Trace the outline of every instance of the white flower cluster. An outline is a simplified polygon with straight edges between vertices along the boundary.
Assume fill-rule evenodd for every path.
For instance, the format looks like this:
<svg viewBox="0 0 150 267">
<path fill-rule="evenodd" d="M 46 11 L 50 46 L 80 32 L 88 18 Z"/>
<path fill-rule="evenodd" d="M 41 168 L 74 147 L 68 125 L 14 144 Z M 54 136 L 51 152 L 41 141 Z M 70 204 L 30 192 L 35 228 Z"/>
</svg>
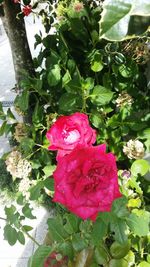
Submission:
<svg viewBox="0 0 150 267">
<path fill-rule="evenodd" d="M 127 106 L 131 106 L 133 102 L 133 98 L 125 91 L 123 91 L 120 95 L 119 93 L 119 97 L 116 99 L 116 103 L 117 105 L 115 106 L 120 107 Z"/>
<path fill-rule="evenodd" d="M 22 154 L 18 151 L 12 151 L 8 156 L 5 162 L 7 166 L 7 171 L 14 177 L 23 179 L 28 177 L 30 175 L 32 168 L 30 162 L 29 162 L 25 159 L 22 158 Z"/>
<path fill-rule="evenodd" d="M 20 181 L 19 186 L 19 193 L 20 191 L 23 195 L 24 197 L 25 195 L 26 199 L 29 199 L 30 195 L 29 190 L 31 186 L 35 184 L 35 181 L 31 180 L 30 179 L 26 177 L 27 178 L 24 178 Z"/>
<path fill-rule="evenodd" d="M 142 143 L 138 140 L 129 140 L 125 146 L 123 147 L 123 151 L 127 156 L 128 158 L 133 159 L 139 159 L 143 158 L 144 154 L 144 147 Z"/>
</svg>

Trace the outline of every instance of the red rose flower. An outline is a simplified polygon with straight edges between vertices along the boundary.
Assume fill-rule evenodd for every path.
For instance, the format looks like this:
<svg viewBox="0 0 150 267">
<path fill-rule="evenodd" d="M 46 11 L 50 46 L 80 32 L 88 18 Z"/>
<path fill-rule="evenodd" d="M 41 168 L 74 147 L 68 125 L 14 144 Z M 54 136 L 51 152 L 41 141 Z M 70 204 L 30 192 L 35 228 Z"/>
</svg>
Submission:
<svg viewBox="0 0 150 267">
<path fill-rule="evenodd" d="M 57 259 L 57 257 L 61 254 L 58 254 L 54 252 L 53 253 L 52 252 L 46 260 L 45 259 L 44 266 L 42 267 L 64 267 L 68 266 L 67 261 L 68 263 L 68 260 L 66 256 L 61 258 L 62 259 Z"/>
<path fill-rule="evenodd" d="M 72 212 L 83 219 L 89 218 L 95 221 L 98 212 L 105 212 L 110 211 L 113 201 L 117 198 L 121 197 L 119 190 L 116 164 L 115 157 L 112 153 L 106 153 L 106 148 L 105 144 L 93 147 L 83 147 L 79 146 L 69 154 L 59 160 L 57 167 L 54 173 L 55 189 L 54 202 L 58 202 L 62 204 L 68 208 Z"/>
<path fill-rule="evenodd" d="M 29 5 L 23 7 L 23 12 L 25 16 L 28 16 L 32 11 L 32 7 Z"/>
<path fill-rule="evenodd" d="M 46 135 L 51 144 L 48 149 L 51 150 L 58 150 L 58 151 L 57 160 L 66 154 L 68 154 L 79 144 L 86 146 L 89 146 L 96 142 L 96 131 L 91 128 L 89 124 L 88 117 L 87 115 L 80 113 L 77 112 L 69 116 L 62 116 L 55 122 L 47 133 Z"/>
</svg>

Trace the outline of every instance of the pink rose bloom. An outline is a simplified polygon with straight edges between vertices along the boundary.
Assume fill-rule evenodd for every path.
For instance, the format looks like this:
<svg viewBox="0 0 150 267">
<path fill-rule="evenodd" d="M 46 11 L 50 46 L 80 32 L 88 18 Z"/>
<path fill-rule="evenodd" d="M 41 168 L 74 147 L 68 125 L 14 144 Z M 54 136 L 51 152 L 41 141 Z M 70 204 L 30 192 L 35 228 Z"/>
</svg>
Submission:
<svg viewBox="0 0 150 267">
<path fill-rule="evenodd" d="M 70 211 L 83 219 L 89 219 L 95 220 L 98 212 L 106 212 L 110 211 L 113 201 L 117 198 L 121 197 L 119 190 L 117 172 L 116 162 L 115 157 L 112 153 L 106 153 L 106 144 L 93 147 L 78 147 L 69 154 L 59 160 L 57 167 L 54 173 L 55 189 L 54 202 L 58 202 L 62 204 L 70 210 Z"/>
<path fill-rule="evenodd" d="M 96 131 L 91 128 L 89 124 L 88 117 L 87 115 L 78 112 L 68 116 L 62 116 L 58 118 L 56 122 L 55 122 L 47 133 L 46 136 L 49 141 L 50 141 L 50 146 L 47 148 L 50 150 L 58 150 L 57 160 L 64 156 L 64 155 L 68 154 L 78 145 L 91 146 L 96 140 Z"/>
</svg>

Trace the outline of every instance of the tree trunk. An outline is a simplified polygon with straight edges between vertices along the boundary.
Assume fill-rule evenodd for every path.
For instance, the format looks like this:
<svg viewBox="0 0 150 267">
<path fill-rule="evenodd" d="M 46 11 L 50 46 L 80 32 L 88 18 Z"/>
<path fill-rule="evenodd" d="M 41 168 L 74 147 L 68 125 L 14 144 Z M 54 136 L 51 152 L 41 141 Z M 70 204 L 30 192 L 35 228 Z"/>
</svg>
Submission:
<svg viewBox="0 0 150 267">
<path fill-rule="evenodd" d="M 5 0 L 3 3 L 4 16 L 1 16 L 2 21 L 6 32 L 8 36 L 11 48 L 14 66 L 17 87 L 19 88 L 19 84 L 22 79 L 23 79 L 24 75 L 22 71 L 24 70 L 26 72 L 31 76 L 35 75 L 34 74 L 34 70 L 32 58 L 27 38 L 24 19 L 23 17 L 19 18 L 17 18 L 18 13 L 21 13 L 21 9 L 20 4 L 16 4 L 11 0 Z"/>
</svg>

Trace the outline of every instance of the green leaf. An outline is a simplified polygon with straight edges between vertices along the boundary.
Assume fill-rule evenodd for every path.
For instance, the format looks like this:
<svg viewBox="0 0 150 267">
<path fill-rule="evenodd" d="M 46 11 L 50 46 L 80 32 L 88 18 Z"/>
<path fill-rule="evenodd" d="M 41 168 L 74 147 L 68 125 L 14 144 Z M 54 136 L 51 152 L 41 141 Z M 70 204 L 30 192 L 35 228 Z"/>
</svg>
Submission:
<svg viewBox="0 0 150 267">
<path fill-rule="evenodd" d="M 19 242 L 23 245 L 25 244 L 25 239 L 24 234 L 20 231 L 18 231 L 18 233 L 17 237 Z"/>
<path fill-rule="evenodd" d="M 71 242 L 67 241 L 69 242 L 65 242 L 61 244 L 60 243 L 59 250 L 64 256 L 68 256 L 70 260 L 73 260 L 74 254 L 73 248 Z"/>
<path fill-rule="evenodd" d="M 124 259 L 111 259 L 111 261 L 109 263 L 108 267 L 128 267 L 129 266 L 127 261 Z"/>
<path fill-rule="evenodd" d="M 90 118 L 92 123 L 94 127 L 99 128 L 104 127 L 104 121 L 101 115 L 97 112 L 94 113 L 93 111 Z"/>
<path fill-rule="evenodd" d="M 129 217 L 127 219 L 127 223 L 129 227 L 134 234 L 140 236 L 138 237 L 146 236 L 149 232 L 150 215 L 150 213 L 144 210 L 140 210 L 134 209 L 136 210 L 133 210 Z"/>
<path fill-rule="evenodd" d="M 132 2 L 131 0 L 124 0 L 126 1 L 118 0 L 108 0 L 104 2 L 103 6 L 103 10 L 101 14 L 100 27 L 100 38 L 104 38 L 112 40 L 121 40 L 126 35 L 128 30 L 129 16 L 127 16 L 131 9 L 132 5 L 131 6 Z"/>
<path fill-rule="evenodd" d="M 128 267 L 133 266 L 135 262 L 135 254 L 130 250 L 126 256 L 125 255 L 124 259 L 127 260 L 128 264 Z"/>
<path fill-rule="evenodd" d="M 52 219 L 54 218 L 49 218 L 47 222 L 50 234 L 52 237 L 54 241 L 63 242 L 65 242 L 65 240 L 68 236 L 68 234 L 63 227 L 63 226 L 58 220 L 58 218 Z"/>
<path fill-rule="evenodd" d="M 59 65 L 55 64 L 57 65 L 54 65 L 54 68 L 49 71 L 48 78 L 48 82 L 50 86 L 55 86 L 60 82 L 61 78 L 61 74 Z"/>
<path fill-rule="evenodd" d="M 133 199 L 129 199 L 127 206 L 130 208 L 139 208 L 141 206 L 141 202 L 140 198 L 137 198 Z"/>
<path fill-rule="evenodd" d="M 0 127 L 0 136 L 2 136 L 5 132 L 7 125 L 7 121 L 4 121 Z"/>
<path fill-rule="evenodd" d="M 113 129 L 114 129 L 120 126 L 121 122 L 119 116 L 119 114 L 115 114 L 110 118 L 108 119 L 107 124 L 107 125 Z"/>
<path fill-rule="evenodd" d="M 133 62 L 127 62 L 129 63 L 125 63 L 127 64 L 125 65 L 122 64 L 119 68 L 119 72 L 121 75 L 122 76 L 125 78 L 130 78 L 134 75 L 136 75 L 137 71 L 137 67 L 135 63 Z"/>
<path fill-rule="evenodd" d="M 126 35 L 127 35 L 128 31 L 128 27 L 130 19 L 130 17 L 131 16 L 127 15 L 124 17 L 117 23 L 105 34 L 104 34 L 103 38 L 108 39 L 106 40 L 119 41 L 124 40 Z"/>
<path fill-rule="evenodd" d="M 108 225 L 100 218 L 98 218 L 94 224 L 93 227 L 92 233 L 91 235 L 93 244 L 96 245 L 98 245 L 101 240 L 106 236 L 107 232 Z"/>
<path fill-rule="evenodd" d="M 29 138 L 23 138 L 21 141 L 20 145 L 22 150 L 27 154 L 29 154 L 33 152 L 33 148 L 35 145 L 35 143 L 33 139 Z"/>
<path fill-rule="evenodd" d="M 135 161 L 134 161 L 131 167 L 131 171 L 132 175 L 137 176 L 139 174 L 141 174 L 143 177 L 149 170 L 150 166 L 148 162 L 149 161 L 143 160 L 145 159 L 140 159 Z"/>
<path fill-rule="evenodd" d="M 39 248 L 35 251 L 34 255 L 30 258 L 30 262 L 28 266 L 29 267 L 43 267 L 44 265 L 44 263 L 47 257 L 51 254 L 52 250 L 53 249 L 49 246 L 41 245 L 43 246 L 37 247 Z"/>
<path fill-rule="evenodd" d="M 125 243 L 127 241 L 127 237 L 126 233 L 127 229 L 127 226 L 125 221 L 114 216 L 112 216 L 111 223 L 110 222 L 111 231 L 115 232 L 115 240 L 119 242 L 121 244 Z"/>
<path fill-rule="evenodd" d="M 108 40 L 115 41 L 120 41 L 125 39 L 129 36 L 127 34 L 133 35 L 134 34 L 139 34 L 139 30 L 138 32 L 137 29 L 140 30 L 141 33 L 145 32 L 149 24 L 148 23 L 145 27 L 144 22 L 141 28 L 141 23 L 137 22 L 137 18 L 139 18 L 139 16 L 150 16 L 150 7 L 149 0 L 143 0 L 145 1 L 139 0 L 124 0 L 126 1 L 120 0 L 105 0 L 103 6 L 103 10 L 101 14 L 100 27 L 100 38 L 104 38 Z M 135 28 L 133 24 L 134 19 L 136 21 L 135 25 L 136 27 Z M 134 28 L 131 30 L 132 26 Z"/>
<path fill-rule="evenodd" d="M 16 210 L 16 207 L 13 205 L 10 206 L 12 207 L 6 207 L 5 205 L 5 213 L 7 217 L 8 220 L 12 219 L 11 218 L 14 214 Z"/>
<path fill-rule="evenodd" d="M 81 251 L 88 246 L 85 239 L 82 239 L 80 233 L 77 233 L 73 235 L 72 238 L 72 245 L 75 251 L 77 252 Z"/>
<path fill-rule="evenodd" d="M 112 98 L 113 96 L 113 92 L 112 92 L 104 87 L 99 85 L 98 85 L 94 87 L 93 93 L 89 96 L 91 99 L 92 103 L 93 103 L 99 106 L 108 104 Z"/>
<path fill-rule="evenodd" d="M 65 88 L 67 92 L 76 95 L 74 94 L 79 94 L 81 91 L 82 90 L 81 85 L 82 80 L 79 72 L 77 71 L 76 71 L 72 74 L 72 78 L 65 86 Z"/>
<path fill-rule="evenodd" d="M 115 241 L 111 246 L 110 248 L 110 252 L 113 258 L 118 259 L 120 259 L 126 256 L 128 253 L 130 249 L 131 244 L 130 243 L 129 241 L 125 242 L 126 243 L 121 244 Z"/>
<path fill-rule="evenodd" d="M 126 218 L 129 214 L 128 210 L 127 209 L 127 205 L 128 201 L 126 197 L 122 197 L 117 199 L 113 202 L 112 209 L 112 213 L 113 213 L 117 216 L 115 217 L 122 218 Z"/>
<path fill-rule="evenodd" d="M 150 135 L 150 128 L 147 128 L 143 130 L 143 132 L 138 136 L 142 139 L 148 139 Z"/>
<path fill-rule="evenodd" d="M 35 126 L 39 126 L 37 125 L 41 126 L 41 123 L 43 119 L 44 115 L 43 107 L 39 104 L 39 101 L 37 101 L 34 111 L 32 117 L 32 121 Z"/>
<path fill-rule="evenodd" d="M 96 247 L 95 252 L 95 256 L 94 254 L 96 262 L 100 265 L 101 265 L 105 266 L 109 260 L 109 255 L 105 247 L 102 246 L 104 245 L 99 245 L 101 246 Z"/>
<path fill-rule="evenodd" d="M 15 213 L 16 209 L 13 204 L 12 206 L 8 208 L 8 207 L 5 206 L 5 213 L 7 217 L 7 219 L 10 223 L 11 224 L 16 223 L 18 221 L 19 217 L 19 213 L 17 212 Z"/>
<path fill-rule="evenodd" d="M 28 232 L 34 229 L 33 228 L 33 227 L 27 225 L 23 225 L 22 228 L 23 231 Z"/>
<path fill-rule="evenodd" d="M 148 254 L 147 257 L 147 262 L 150 263 L 150 254 Z"/>
<path fill-rule="evenodd" d="M 32 212 L 33 208 L 30 208 L 29 204 L 28 203 L 26 204 L 25 205 L 22 209 L 22 214 L 23 212 L 24 216 L 30 219 L 35 219 L 36 217 L 32 215 Z"/>
<path fill-rule="evenodd" d="M 149 0 L 134 0 L 133 3 L 132 9 L 131 12 L 132 15 L 143 16 L 150 16 L 150 4 Z"/>
<path fill-rule="evenodd" d="M 48 190 L 53 191 L 54 191 L 54 179 L 52 178 L 48 178 L 44 180 L 44 185 Z"/>
<path fill-rule="evenodd" d="M 90 91 L 92 88 L 93 90 L 94 84 L 94 79 L 90 77 L 89 77 L 84 80 L 82 80 L 82 86 L 83 90 Z"/>
<path fill-rule="evenodd" d="M 28 110 L 29 104 L 29 89 L 25 89 L 22 93 L 22 94 L 16 97 L 15 101 L 15 105 L 18 106 L 19 106 L 20 109 L 24 112 Z"/>
<path fill-rule="evenodd" d="M 93 63 L 92 61 L 91 68 L 94 72 L 99 72 L 103 69 L 103 65 L 102 62 L 94 61 Z"/>
<path fill-rule="evenodd" d="M 80 95 L 73 94 L 69 93 L 66 93 L 62 95 L 59 101 L 59 107 L 61 111 L 66 112 L 72 112 L 76 111 L 82 107 L 82 99 L 81 99 Z"/>
<path fill-rule="evenodd" d="M 40 197 L 41 193 L 41 189 L 45 186 L 44 185 L 43 181 L 37 181 L 37 184 L 31 187 L 29 191 L 30 193 L 30 200 L 36 200 Z"/>
<path fill-rule="evenodd" d="M 25 199 L 22 193 L 20 192 L 18 192 L 17 195 L 17 204 L 19 205 L 23 205 L 25 200 Z"/>
<path fill-rule="evenodd" d="M 136 267 L 150 267 L 150 263 L 146 262 L 147 261 L 144 261 L 140 262 L 140 264 Z"/>
<path fill-rule="evenodd" d="M 8 242 L 12 247 L 17 241 L 17 232 L 15 228 L 14 228 L 10 225 L 6 225 L 4 228 L 4 239 L 8 241 Z"/>
<path fill-rule="evenodd" d="M 71 76 L 68 70 L 67 70 L 65 74 L 62 79 L 62 87 L 66 87 L 64 86 L 66 85 L 70 82 L 71 78 Z"/>
<path fill-rule="evenodd" d="M 45 166 L 43 169 L 44 175 L 45 173 L 45 178 L 52 176 L 55 169 L 56 169 L 56 165 L 53 165 L 49 166 Z"/>
<path fill-rule="evenodd" d="M 128 181 L 129 186 L 134 189 L 135 189 L 136 193 L 137 193 L 141 195 L 143 194 L 143 192 L 140 186 L 140 182 L 136 181 L 136 177 L 132 176 L 134 177 L 130 177 L 132 178 Z"/>
<path fill-rule="evenodd" d="M 40 163 L 39 159 L 34 159 L 36 160 L 32 160 L 31 165 L 32 163 L 32 169 L 39 169 L 41 167 L 41 163 Z"/>
<path fill-rule="evenodd" d="M 82 220 L 73 214 L 67 214 L 65 217 L 67 221 L 64 227 L 66 231 L 70 234 L 72 234 L 78 231 L 79 231 L 79 224 L 81 221 Z"/>
<path fill-rule="evenodd" d="M 16 119 L 10 108 L 8 108 L 7 113 L 7 118 L 10 119 L 15 120 L 16 123 Z"/>
</svg>

